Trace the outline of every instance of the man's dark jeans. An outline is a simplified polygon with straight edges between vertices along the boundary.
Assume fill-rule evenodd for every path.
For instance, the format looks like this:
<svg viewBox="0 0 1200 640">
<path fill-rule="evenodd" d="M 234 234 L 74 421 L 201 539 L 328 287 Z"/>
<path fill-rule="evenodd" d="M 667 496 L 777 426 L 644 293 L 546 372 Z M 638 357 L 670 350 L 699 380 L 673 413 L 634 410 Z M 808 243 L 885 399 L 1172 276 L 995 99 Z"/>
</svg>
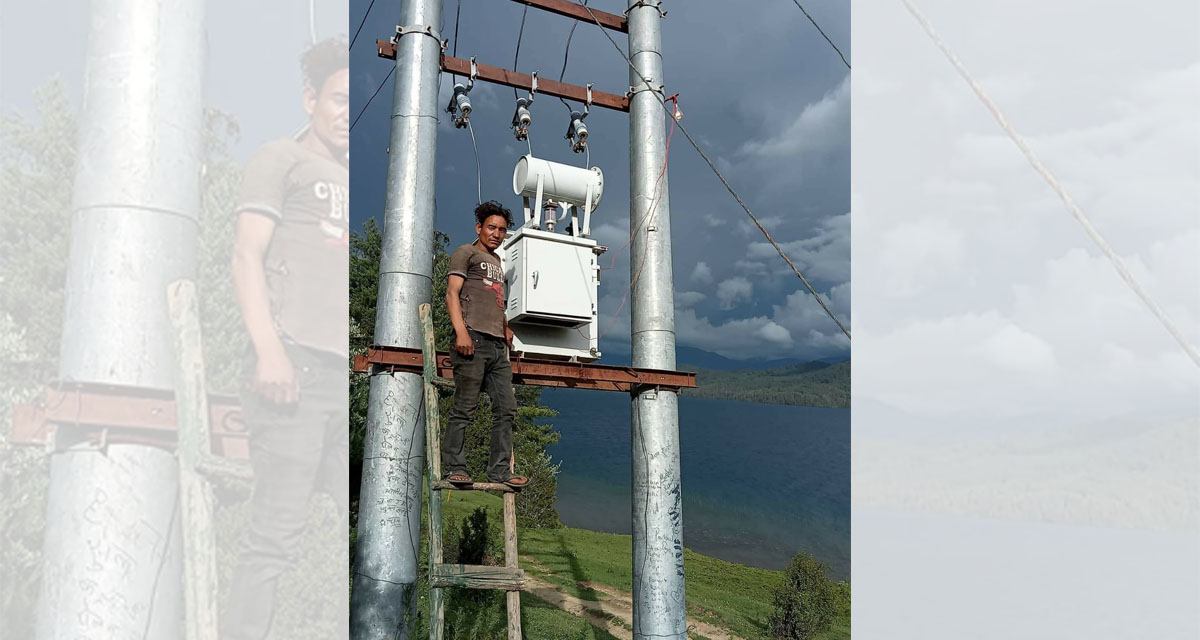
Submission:
<svg viewBox="0 0 1200 640">
<path fill-rule="evenodd" d="M 250 433 L 250 455 L 255 477 L 250 521 L 231 581 L 221 638 L 225 640 L 256 640 L 267 638 L 276 609 L 277 584 L 282 574 L 296 563 L 294 557 L 310 513 L 309 500 L 315 491 L 326 491 L 333 499 L 338 516 L 348 518 L 348 378 L 345 357 L 289 344 L 288 351 L 300 387 L 298 404 L 276 405 L 248 391 L 242 395 L 243 414 Z M 338 526 L 345 532 L 345 519 Z"/>
<path fill-rule="evenodd" d="M 516 413 L 516 401 L 512 385 L 512 371 L 504 340 L 467 329 L 474 343 L 474 354 L 464 357 L 455 350 L 450 351 L 455 385 L 455 397 L 442 443 L 443 477 L 456 473 L 467 474 L 467 464 L 463 446 L 466 429 L 478 405 L 480 391 L 486 392 L 492 400 L 494 421 L 491 432 L 491 448 L 487 477 L 491 482 L 504 482 L 512 476 L 509 468 L 513 423 Z"/>
</svg>

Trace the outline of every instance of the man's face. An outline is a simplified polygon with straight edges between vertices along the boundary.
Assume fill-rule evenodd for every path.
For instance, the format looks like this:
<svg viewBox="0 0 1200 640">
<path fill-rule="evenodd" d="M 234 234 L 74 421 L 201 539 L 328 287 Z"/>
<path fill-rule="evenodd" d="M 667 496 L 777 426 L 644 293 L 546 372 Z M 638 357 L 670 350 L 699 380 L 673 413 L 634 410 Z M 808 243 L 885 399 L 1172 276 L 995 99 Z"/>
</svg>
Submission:
<svg viewBox="0 0 1200 640">
<path fill-rule="evenodd" d="M 499 215 L 491 215 L 481 224 L 477 222 L 476 227 L 480 243 L 489 249 L 493 251 L 500 247 L 507 233 L 507 224 L 504 218 Z"/>
<path fill-rule="evenodd" d="M 304 96 L 304 107 L 309 116 L 312 129 L 316 136 L 330 149 L 340 153 L 347 151 L 349 146 L 349 69 L 342 69 L 329 76 L 318 90 L 306 89 Z"/>
</svg>

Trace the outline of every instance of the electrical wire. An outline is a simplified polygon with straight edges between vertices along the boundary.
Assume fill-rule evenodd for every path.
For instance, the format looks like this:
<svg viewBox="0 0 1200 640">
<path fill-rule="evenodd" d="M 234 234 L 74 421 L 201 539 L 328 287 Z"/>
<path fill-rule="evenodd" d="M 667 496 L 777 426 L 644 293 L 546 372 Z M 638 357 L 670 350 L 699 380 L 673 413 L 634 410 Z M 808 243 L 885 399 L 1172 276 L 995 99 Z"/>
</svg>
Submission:
<svg viewBox="0 0 1200 640">
<path fill-rule="evenodd" d="M 812 296 L 848 339 L 852 338 L 850 332 L 831 310 L 825 302 L 760 222 L 704 151 L 688 132 L 680 121 L 677 125 L 689 142 L 750 218 L 755 225 L 797 276 Z M 647 88 L 653 86 L 634 64 L 628 55 L 624 52 L 599 21 L 589 7 L 583 6 L 584 10 L 588 12 L 597 26 Z M 651 93 L 668 114 L 672 113 L 666 104 L 667 100 L 652 89 Z"/>
<path fill-rule="evenodd" d="M 467 123 L 467 127 L 469 131 L 474 151 L 477 177 L 477 204 L 482 204 L 481 189 L 481 179 L 479 155 L 476 143 L 476 140 L 470 120 L 468 118 Z"/>
<path fill-rule="evenodd" d="M 792 0 L 796 5 L 835 51 L 837 52 L 842 61 L 849 70 L 852 67 L 840 50 L 825 33 L 821 27 L 797 0 Z"/>
<path fill-rule="evenodd" d="M 523 31 L 525 24 L 529 6 L 527 3 L 524 7 L 514 56 L 513 71 L 516 72 L 519 58 L 519 54 L 523 36 Z M 519 96 L 516 88 L 513 87 L 515 101 Z"/>
<path fill-rule="evenodd" d="M 672 115 L 672 125 L 667 137 L 665 145 L 663 165 L 653 191 L 653 196 L 645 214 L 639 220 L 637 225 L 632 230 L 628 241 L 613 257 L 609 270 L 613 267 L 617 258 L 625 249 L 631 245 L 633 239 L 641 230 L 644 222 L 647 226 L 647 236 L 649 222 L 656 213 L 662 195 L 665 191 L 665 174 L 668 167 L 670 142 L 675 126 L 676 118 Z M 597 338 L 597 342 L 606 335 L 613 326 L 624 306 L 632 288 L 640 278 L 649 250 L 644 250 L 637 269 L 623 293 L 618 307 L 611 317 L 609 323 Z"/>
<path fill-rule="evenodd" d="M 457 58 L 457 47 L 461 6 L 461 0 L 457 0 L 456 2 L 455 23 L 452 56 Z M 452 82 L 457 82 L 457 75 L 452 73 Z"/>
<path fill-rule="evenodd" d="M 352 49 L 359 35 L 363 28 L 368 17 L 375 0 L 371 0 L 361 22 L 354 35 L 351 41 L 349 48 Z"/>
<path fill-rule="evenodd" d="M 563 63 L 560 73 L 559 82 L 561 83 L 565 76 L 565 71 L 567 67 L 571 42 L 579 21 L 575 20 L 572 23 L 565 46 Z M 567 108 L 568 112 L 572 111 L 571 106 L 560 96 L 559 101 Z M 582 5 L 586 5 L 589 0 L 583 0 Z"/>
<path fill-rule="evenodd" d="M 395 71 L 395 64 L 389 70 L 387 75 L 357 115 L 351 124 L 350 131 L 352 131 L 354 127 L 365 112 L 373 100 L 379 93 Z"/>
<path fill-rule="evenodd" d="M 1059 181 L 1037 157 L 1026 141 L 1016 130 L 999 108 L 988 96 L 945 42 L 940 38 L 924 15 L 908 0 L 902 0 L 907 10 L 917 21 L 931 40 L 935 44 L 988 110 L 1001 128 L 1022 153 L 1031 166 L 1048 184 L 1058 196 L 1068 211 L 1083 228 L 1086 234 L 1099 248 L 1125 283 L 1166 329 L 1196 365 L 1200 367 L 1200 355 L 1165 312 L 1158 306 L 1127 269 L 1121 259 L 1095 227 Z"/>
</svg>

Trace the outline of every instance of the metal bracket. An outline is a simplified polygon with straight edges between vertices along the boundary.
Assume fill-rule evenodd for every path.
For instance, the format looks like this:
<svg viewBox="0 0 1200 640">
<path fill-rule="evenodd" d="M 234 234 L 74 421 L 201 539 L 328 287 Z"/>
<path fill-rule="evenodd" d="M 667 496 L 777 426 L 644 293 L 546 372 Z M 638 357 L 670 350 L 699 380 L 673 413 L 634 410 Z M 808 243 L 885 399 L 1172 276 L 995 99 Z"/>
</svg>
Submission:
<svg viewBox="0 0 1200 640">
<path fill-rule="evenodd" d="M 468 81 L 468 90 L 473 87 L 474 82 L 478 75 L 478 70 L 475 56 L 473 56 L 469 59 L 470 61 L 470 73 Z"/>
<path fill-rule="evenodd" d="M 661 18 L 666 18 L 668 12 L 662 9 L 662 0 L 639 0 L 621 13 L 627 18 L 629 17 L 629 13 L 634 9 L 645 6 L 653 8 L 659 12 Z"/>
<path fill-rule="evenodd" d="M 652 77 L 647 76 L 645 79 L 648 84 L 644 84 L 640 86 L 630 86 L 625 95 L 627 98 L 631 99 L 638 93 L 646 91 L 657 93 L 665 99 L 665 87 L 661 84 L 654 86 Z"/>
<path fill-rule="evenodd" d="M 650 400 L 656 400 L 661 387 L 658 385 L 634 385 L 630 391 L 631 395 L 644 398 Z"/>
<path fill-rule="evenodd" d="M 393 42 L 398 42 L 399 38 L 405 35 L 414 34 L 426 35 L 435 39 L 439 44 L 440 49 L 444 52 L 446 47 L 439 32 L 435 30 L 429 25 L 416 25 L 402 26 L 398 25 L 396 28 L 396 34 L 392 39 Z"/>
<path fill-rule="evenodd" d="M 530 93 L 530 102 L 532 102 L 536 93 L 538 89 L 538 71 L 534 70 L 531 75 L 532 79 Z"/>
</svg>

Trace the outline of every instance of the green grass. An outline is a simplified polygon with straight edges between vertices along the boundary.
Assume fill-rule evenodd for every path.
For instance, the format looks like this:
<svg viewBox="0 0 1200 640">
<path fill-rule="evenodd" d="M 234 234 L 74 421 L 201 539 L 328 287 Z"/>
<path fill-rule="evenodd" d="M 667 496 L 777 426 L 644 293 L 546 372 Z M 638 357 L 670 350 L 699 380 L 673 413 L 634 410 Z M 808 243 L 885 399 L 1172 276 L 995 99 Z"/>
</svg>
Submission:
<svg viewBox="0 0 1200 640">
<path fill-rule="evenodd" d="M 603 594 L 576 583 L 583 582 L 598 583 L 626 591 L 632 591 L 632 553 L 630 536 L 570 528 L 556 529 L 520 530 L 519 547 L 522 555 L 534 558 L 536 565 L 522 561 L 523 568 L 583 599 L 598 600 Z M 783 572 L 755 568 L 724 561 L 685 549 L 685 578 L 689 615 L 727 629 L 740 636 L 752 639 L 769 639 L 767 620 L 771 610 L 771 589 L 781 581 Z M 451 492 L 449 498 L 443 502 L 443 516 L 446 528 L 455 527 L 478 506 L 488 508 L 490 518 L 500 518 L 502 504 L 500 497 L 479 492 Z M 835 619 L 834 626 L 818 637 L 822 640 L 848 640 L 850 636 L 850 612 L 848 607 Z M 530 627 L 530 637 L 573 637 L 540 634 L 541 627 Z M 521 601 L 537 599 L 524 594 Z M 597 638 L 610 636 L 597 630 Z M 539 599 L 540 607 L 551 607 Z M 567 615 L 570 620 L 581 621 Z"/>
</svg>

